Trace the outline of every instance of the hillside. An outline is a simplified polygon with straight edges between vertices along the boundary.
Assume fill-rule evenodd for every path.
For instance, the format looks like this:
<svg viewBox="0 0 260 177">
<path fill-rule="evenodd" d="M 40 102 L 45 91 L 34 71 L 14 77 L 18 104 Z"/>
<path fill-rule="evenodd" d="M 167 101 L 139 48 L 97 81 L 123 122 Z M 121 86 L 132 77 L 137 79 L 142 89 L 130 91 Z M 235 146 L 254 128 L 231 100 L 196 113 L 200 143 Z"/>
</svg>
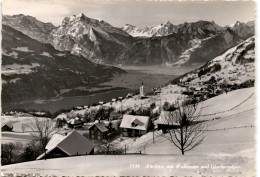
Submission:
<svg viewBox="0 0 260 177">
<path fill-rule="evenodd" d="M 183 82 L 189 81 L 191 85 L 198 85 L 202 84 L 207 81 L 213 76 L 217 79 L 218 83 L 223 83 L 223 82 L 231 84 L 240 84 L 246 81 L 255 79 L 255 37 L 252 37 L 247 40 L 230 49 L 223 54 L 213 59 L 199 69 L 192 72 L 188 74 L 184 77 L 179 80 Z"/>
<path fill-rule="evenodd" d="M 70 52 L 62 52 L 57 50 L 49 44 L 45 44 L 41 43 L 6 25 L 3 25 L 2 32 L 2 46 L 3 50 L 2 55 L 2 104 L 11 103 L 16 103 L 22 101 L 40 99 L 38 98 L 45 99 L 55 96 L 64 92 L 63 90 L 67 89 L 71 90 L 78 87 L 92 87 L 102 82 L 107 81 L 117 74 L 121 74 L 126 72 L 118 68 L 96 64 L 95 64 L 83 57 L 70 54 Z"/>
</svg>

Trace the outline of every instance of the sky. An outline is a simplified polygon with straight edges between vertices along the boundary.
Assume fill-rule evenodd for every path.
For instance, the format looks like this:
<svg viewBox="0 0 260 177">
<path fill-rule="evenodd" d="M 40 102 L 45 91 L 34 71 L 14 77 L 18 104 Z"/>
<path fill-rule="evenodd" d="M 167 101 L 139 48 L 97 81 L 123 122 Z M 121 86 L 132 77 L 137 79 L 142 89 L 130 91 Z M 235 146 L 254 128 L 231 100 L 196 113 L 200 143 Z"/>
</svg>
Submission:
<svg viewBox="0 0 260 177">
<path fill-rule="evenodd" d="M 140 27 L 150 26 L 156 26 L 167 21 L 169 21 L 176 25 L 185 22 L 192 22 L 202 20 L 214 21 L 218 24 L 222 26 L 234 24 L 237 21 L 247 22 L 255 19 L 255 2 L 251 1 L 180 1 L 168 1 L 162 0 L 152 1 L 138 0 L 140 1 L 130 0 L 71 0 L 2 0 L 2 13 L 5 15 L 11 15 L 18 14 L 31 15 L 44 22 L 50 22 L 57 26 L 61 24 L 64 17 L 84 13 L 86 16 L 97 19 L 101 19 L 115 26 L 120 27 L 124 26 L 126 23 Z"/>
</svg>

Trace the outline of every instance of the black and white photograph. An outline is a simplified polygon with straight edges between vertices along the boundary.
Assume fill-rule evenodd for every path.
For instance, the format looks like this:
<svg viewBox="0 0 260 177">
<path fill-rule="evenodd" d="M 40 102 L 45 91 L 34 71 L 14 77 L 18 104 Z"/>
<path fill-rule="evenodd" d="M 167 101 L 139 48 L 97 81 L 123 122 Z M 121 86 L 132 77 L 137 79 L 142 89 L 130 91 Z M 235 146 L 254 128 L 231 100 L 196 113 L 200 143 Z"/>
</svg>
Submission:
<svg viewBox="0 0 260 177">
<path fill-rule="evenodd" d="M 256 51 L 255 47 L 256 21 L 256 1 L 219 1 L 135 0 L 1 0 L 1 7 L 1 143 L 1 176 L 13 177 L 38 176 L 181 176 L 218 176 L 225 177 L 242 176 L 251 177 L 256 176 L 256 116 Z"/>
</svg>

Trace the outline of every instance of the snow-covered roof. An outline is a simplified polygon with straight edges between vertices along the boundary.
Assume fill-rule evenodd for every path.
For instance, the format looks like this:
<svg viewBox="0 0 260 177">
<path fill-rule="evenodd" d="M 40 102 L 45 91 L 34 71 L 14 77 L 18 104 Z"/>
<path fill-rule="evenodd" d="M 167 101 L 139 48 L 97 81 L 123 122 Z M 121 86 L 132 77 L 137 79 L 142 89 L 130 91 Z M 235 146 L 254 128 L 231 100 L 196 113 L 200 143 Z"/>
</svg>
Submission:
<svg viewBox="0 0 260 177">
<path fill-rule="evenodd" d="M 137 130 L 147 130 L 150 118 L 148 116 L 144 116 L 128 115 L 124 115 L 121 123 L 120 128 L 139 129 Z M 132 123 L 138 124 L 136 126 L 132 126 Z"/>
<path fill-rule="evenodd" d="M 76 131 L 73 131 L 66 136 L 60 136 L 56 134 L 57 135 L 53 136 L 53 140 L 51 139 L 47 145 L 46 147 L 47 151 L 46 154 L 48 154 L 53 150 L 56 148 L 58 148 L 68 155 L 70 156 L 79 155 L 85 155 L 90 153 L 94 147 L 94 144 L 89 140 L 85 137 L 80 134 Z M 38 159 L 42 159 L 45 155 L 45 153 L 44 153 L 37 158 Z M 60 137 L 60 141 L 59 139 Z"/>
<path fill-rule="evenodd" d="M 67 122 L 68 123 L 72 125 L 75 125 L 80 124 L 83 122 L 81 121 L 76 119 L 72 119 Z"/>
<path fill-rule="evenodd" d="M 66 137 L 60 134 L 54 134 L 48 143 L 45 148 L 47 150 L 51 149 L 58 144 L 61 140 L 65 138 Z"/>
<path fill-rule="evenodd" d="M 107 129 L 105 123 L 101 122 L 100 123 L 96 123 L 94 124 L 90 127 L 89 128 L 89 129 L 94 126 L 96 126 L 101 132 L 105 132 L 109 130 Z"/>
<path fill-rule="evenodd" d="M 162 111 L 157 122 L 157 124 L 170 125 L 178 125 L 178 123 L 173 121 L 173 119 L 171 115 L 172 113 L 172 111 Z"/>
</svg>

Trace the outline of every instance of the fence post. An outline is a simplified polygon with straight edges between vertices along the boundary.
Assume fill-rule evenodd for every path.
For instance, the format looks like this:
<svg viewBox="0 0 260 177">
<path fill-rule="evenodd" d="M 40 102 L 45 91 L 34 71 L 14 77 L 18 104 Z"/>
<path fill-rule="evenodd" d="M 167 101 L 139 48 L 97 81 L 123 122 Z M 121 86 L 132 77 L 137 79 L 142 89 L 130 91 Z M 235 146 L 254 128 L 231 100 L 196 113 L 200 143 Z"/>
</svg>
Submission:
<svg viewBox="0 0 260 177">
<path fill-rule="evenodd" d="M 153 130 L 153 144 L 154 142 L 154 128 Z"/>
</svg>

